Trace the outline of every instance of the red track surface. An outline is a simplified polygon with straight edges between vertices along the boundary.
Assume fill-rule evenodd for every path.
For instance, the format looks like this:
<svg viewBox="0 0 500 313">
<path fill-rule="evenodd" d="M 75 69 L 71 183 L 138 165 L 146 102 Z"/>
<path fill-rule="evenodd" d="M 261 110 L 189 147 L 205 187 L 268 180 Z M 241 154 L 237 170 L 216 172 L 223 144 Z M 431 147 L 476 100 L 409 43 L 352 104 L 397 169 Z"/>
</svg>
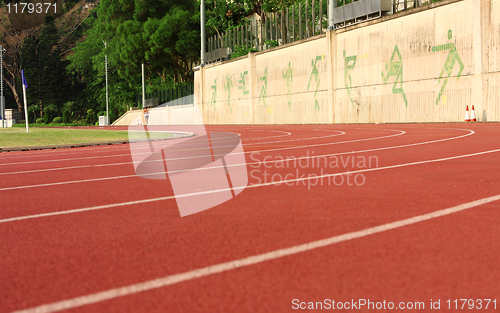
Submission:
<svg viewBox="0 0 500 313">
<path fill-rule="evenodd" d="M 471 311 L 458 300 L 459 310 L 448 310 L 447 299 L 474 299 L 476 311 L 496 311 L 492 301 L 487 310 L 478 308 L 479 299 L 496 299 L 496 309 L 500 309 L 500 209 L 500 202 L 494 199 L 466 206 L 465 210 L 391 229 L 379 228 L 374 235 L 360 231 L 427 214 L 500 194 L 500 126 L 495 124 L 253 126 L 212 126 L 209 130 L 240 133 L 248 162 L 249 186 L 235 198 L 207 211 L 180 218 L 175 199 L 162 200 L 106 207 L 115 204 L 173 196 L 169 181 L 145 180 L 135 175 L 127 145 L 6 153 L 0 155 L 0 313 L 33 308 L 46 304 L 47 313 L 61 307 L 59 302 L 77 298 L 81 303 L 63 302 L 73 312 L 294 312 L 292 300 L 315 303 L 327 299 L 349 302 L 365 299 L 374 302 L 425 302 L 424 312 L 430 311 L 430 301 L 441 301 L 441 312 Z M 301 252 L 296 251 L 282 257 L 272 256 L 262 261 L 235 268 L 229 262 L 355 232 L 358 237 Z M 281 158 L 326 155 L 330 163 L 332 154 L 337 154 L 339 168 L 311 163 L 318 158 L 301 159 L 302 163 L 278 168 L 276 163 L 263 163 Z M 358 171 L 357 186 L 351 173 L 348 186 L 347 176 L 337 176 L 334 185 L 331 177 L 293 181 L 276 186 L 263 184 L 272 177 L 294 179 L 301 177 Z M 178 282 L 166 283 L 137 293 L 138 284 L 187 272 Z M 221 264 L 219 273 L 198 275 L 196 270 Z M 379 162 L 366 169 L 358 162 L 370 156 Z M 125 295 L 119 296 L 115 288 L 130 286 Z M 105 291 L 110 291 L 111 299 L 99 300 Z M 68 214 L 40 216 L 54 211 Z M 83 208 L 93 209 L 80 212 L 71 211 Z M 356 157 L 354 167 L 348 157 Z M 359 312 L 371 311 L 365 305 Z"/>
</svg>

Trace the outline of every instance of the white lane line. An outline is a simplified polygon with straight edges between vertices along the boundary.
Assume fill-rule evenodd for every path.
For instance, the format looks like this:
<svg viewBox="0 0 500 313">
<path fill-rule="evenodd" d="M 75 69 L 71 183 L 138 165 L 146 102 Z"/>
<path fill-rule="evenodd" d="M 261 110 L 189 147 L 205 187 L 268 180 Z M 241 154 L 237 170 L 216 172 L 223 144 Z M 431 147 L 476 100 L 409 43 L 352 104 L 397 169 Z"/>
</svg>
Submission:
<svg viewBox="0 0 500 313">
<path fill-rule="evenodd" d="M 454 137 L 442 139 L 404 145 L 379 148 L 355 151 L 321 155 L 303 156 L 298 158 L 294 157 L 288 157 L 287 162 L 296 160 L 328 157 L 341 155 L 362 153 L 408 147 L 457 139 L 472 135 L 475 131 L 465 130 L 470 132 L 467 134 Z M 44 187 L 60 185 L 91 182 L 135 177 L 136 175 L 126 175 L 122 176 L 118 176 L 108 177 L 89 179 L 69 181 L 50 183 L 30 185 L 26 185 L 10 187 L 0 188 L 0 192 L 3 191 L 32 188 Z M 249 163 L 249 162 L 242 164 L 234 164 L 226 165 L 229 167 L 234 167 L 246 165 L 247 166 L 257 165 L 266 163 L 284 162 L 281 160 L 275 159 L 273 160 L 269 160 Z M 178 171 L 160 172 L 141 175 L 143 176 L 161 174 L 168 174 L 180 172 L 185 172 L 180 170 Z M 200 169 L 193 169 L 190 171 L 205 170 L 218 168 L 221 166 L 217 166 L 213 167 L 207 167 Z M 259 153 L 263 150 L 251 152 L 252 153 Z M 159 162 L 156 160 L 154 161 L 145 161 L 148 162 Z M 169 160 L 177 160 L 175 159 L 166 159 Z M 120 163 L 124 165 L 128 163 Z M 181 159 L 187 159 L 186 157 Z M 26 171 L 26 172 L 30 173 L 30 171 Z M 253 157 L 252 155 L 252 159 L 255 160 Z M 199 156 L 194 157 L 198 158 Z"/>
<path fill-rule="evenodd" d="M 245 267 L 320 248 L 389 231 L 422 222 L 441 217 L 480 206 L 489 203 L 500 200 L 500 195 L 493 196 L 462 204 L 445 209 L 373 227 L 358 231 L 352 232 L 286 248 L 255 255 L 240 259 L 209 266 L 144 282 L 112 289 L 100 292 L 52 303 L 14 312 L 15 313 L 48 313 L 60 311 L 97 303 L 120 297 L 126 296 L 172 285 L 219 273 L 225 272 Z"/>
<path fill-rule="evenodd" d="M 318 175 L 303 177 L 272 182 L 254 184 L 243 187 L 226 188 L 202 192 L 155 198 L 107 205 L 103 205 L 92 207 L 47 213 L 30 215 L 3 219 L 0 219 L 0 224 L 15 221 L 33 219 L 42 217 L 55 216 L 81 212 L 92 211 L 120 206 L 124 206 L 142 203 L 160 201 L 184 197 L 188 197 L 234 190 L 245 189 L 275 185 L 276 186 L 283 184 L 285 184 L 316 179 L 368 172 L 405 167 L 430 163 L 440 162 L 476 156 L 498 152 L 500 152 L 500 149 L 495 149 L 481 152 L 430 160 L 413 162 L 388 166 L 376 168 L 370 168 L 361 170 L 330 174 Z"/>
</svg>

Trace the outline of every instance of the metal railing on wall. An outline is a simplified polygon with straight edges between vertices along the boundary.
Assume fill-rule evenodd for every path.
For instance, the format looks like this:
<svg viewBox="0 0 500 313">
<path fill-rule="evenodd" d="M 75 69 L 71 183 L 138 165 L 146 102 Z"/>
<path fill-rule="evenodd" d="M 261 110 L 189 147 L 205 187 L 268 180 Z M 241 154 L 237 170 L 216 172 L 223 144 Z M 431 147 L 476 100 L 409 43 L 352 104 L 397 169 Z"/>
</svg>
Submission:
<svg viewBox="0 0 500 313">
<path fill-rule="evenodd" d="M 270 13 L 264 12 L 262 17 L 208 38 L 207 47 L 208 51 L 205 55 L 206 61 L 209 63 L 228 59 L 237 52 L 252 49 L 257 52 L 276 46 L 304 39 L 324 33 L 328 26 L 328 0 L 306 0 L 304 5 L 299 3 L 278 12 Z M 344 27 L 372 19 L 381 17 L 385 14 L 390 14 L 438 1 L 435 0 L 413 0 L 344 0 L 336 2 L 340 5 L 334 11 L 335 28 Z"/>
<path fill-rule="evenodd" d="M 211 62 L 225 60 L 239 49 L 252 49 L 255 51 L 261 51 L 276 46 L 311 37 L 325 32 L 327 27 L 327 13 L 326 1 L 320 0 L 306 0 L 304 5 L 299 3 L 279 12 L 269 13 L 264 13 L 262 18 L 247 23 L 231 29 L 226 32 L 213 36 L 208 39 L 207 47 L 208 51 L 205 56 L 207 62 Z"/>
<path fill-rule="evenodd" d="M 160 105 L 165 104 L 168 106 L 171 106 L 193 104 L 194 98 L 194 83 L 187 83 L 174 88 L 171 88 L 152 92 L 145 95 L 146 103 L 152 102 L 157 103 Z M 135 102 L 137 107 L 142 107 L 142 94 L 137 94 L 135 97 Z M 157 101 L 147 101 L 152 99 L 157 99 Z"/>
</svg>

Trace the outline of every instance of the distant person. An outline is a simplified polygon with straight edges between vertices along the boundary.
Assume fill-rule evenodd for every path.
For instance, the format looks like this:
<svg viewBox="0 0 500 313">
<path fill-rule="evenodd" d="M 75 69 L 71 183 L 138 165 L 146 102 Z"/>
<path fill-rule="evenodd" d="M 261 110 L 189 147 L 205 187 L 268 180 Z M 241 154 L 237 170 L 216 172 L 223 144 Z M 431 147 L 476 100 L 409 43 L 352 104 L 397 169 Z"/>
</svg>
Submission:
<svg viewBox="0 0 500 313">
<path fill-rule="evenodd" d="M 149 115 L 149 110 L 147 109 L 145 109 L 143 113 L 144 113 L 145 124 L 146 126 L 148 125 Z"/>
</svg>

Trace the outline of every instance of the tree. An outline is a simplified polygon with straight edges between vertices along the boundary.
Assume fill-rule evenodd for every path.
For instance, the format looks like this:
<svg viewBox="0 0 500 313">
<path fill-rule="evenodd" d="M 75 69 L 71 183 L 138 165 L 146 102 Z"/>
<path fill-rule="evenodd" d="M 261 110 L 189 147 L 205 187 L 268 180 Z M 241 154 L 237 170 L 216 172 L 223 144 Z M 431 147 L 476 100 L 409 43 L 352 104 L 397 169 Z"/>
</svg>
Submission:
<svg viewBox="0 0 500 313">
<path fill-rule="evenodd" d="M 104 84 L 104 56 L 108 55 L 108 67 L 110 103 L 112 112 L 119 112 L 128 103 L 132 103 L 135 94 L 141 91 L 141 64 L 144 63 L 146 68 L 147 91 L 169 88 L 175 84 L 193 80 L 193 67 L 199 60 L 200 41 L 199 26 L 199 11 L 196 1 L 177 0 L 101 0 L 96 10 L 96 17 L 87 19 L 88 28 L 85 41 L 77 44 L 68 58 L 71 62 L 68 68 L 72 73 L 76 74 L 87 87 L 81 102 L 90 102 L 94 100 L 101 105 L 91 107 L 100 112 L 105 101 Z M 108 44 L 105 50 L 103 41 Z"/>
<path fill-rule="evenodd" d="M 37 104 L 40 108 L 40 112 L 45 112 L 44 106 L 49 105 L 55 105 L 60 111 L 62 104 L 70 98 L 69 87 L 69 78 L 66 71 L 66 61 L 61 59 L 58 41 L 59 36 L 57 28 L 55 26 L 55 19 L 51 16 L 46 16 L 45 21 L 40 36 L 35 40 L 29 37 L 24 40 L 19 56 L 21 66 L 24 70 L 26 80 L 30 83 L 27 92 L 29 104 Z"/>
</svg>

